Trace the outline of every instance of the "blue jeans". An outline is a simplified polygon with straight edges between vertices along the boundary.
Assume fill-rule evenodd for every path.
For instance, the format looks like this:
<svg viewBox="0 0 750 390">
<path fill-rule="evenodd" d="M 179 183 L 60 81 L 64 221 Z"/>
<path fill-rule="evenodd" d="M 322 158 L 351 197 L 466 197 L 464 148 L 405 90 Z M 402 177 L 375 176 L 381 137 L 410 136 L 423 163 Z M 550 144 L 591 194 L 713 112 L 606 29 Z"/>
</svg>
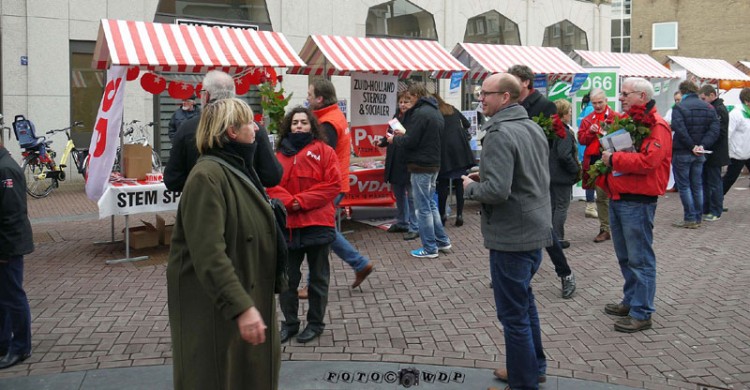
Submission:
<svg viewBox="0 0 750 390">
<path fill-rule="evenodd" d="M 399 225 L 407 227 L 409 232 L 417 232 L 418 229 L 413 198 L 411 192 L 411 183 L 402 185 L 391 183 L 391 188 L 395 198 L 398 212 L 397 217 L 397 222 Z"/>
<path fill-rule="evenodd" d="M 437 253 L 439 246 L 446 246 L 450 244 L 450 240 L 444 230 L 433 194 L 435 193 L 436 187 L 437 172 L 433 173 L 411 173 L 411 184 L 414 202 L 416 209 L 418 229 L 423 248 L 429 253 Z"/>
<path fill-rule="evenodd" d="M 704 165 L 703 170 L 703 208 L 703 214 L 711 214 L 720 218 L 723 210 L 723 199 L 724 195 L 721 175 L 721 167 L 717 167 Z"/>
<path fill-rule="evenodd" d="M 0 348 L 14 354 L 24 355 L 31 353 L 31 317 L 29 303 L 23 287 L 23 271 L 24 267 L 23 256 L 13 256 L 6 262 L 0 262 Z"/>
<path fill-rule="evenodd" d="M 705 160 L 705 156 L 696 156 L 692 154 L 675 154 L 672 159 L 673 171 L 675 179 L 675 184 L 679 192 L 684 211 L 684 221 L 689 222 L 696 222 L 700 223 L 702 220 L 703 196 L 702 173 Z"/>
<path fill-rule="evenodd" d="M 339 257 L 357 272 L 361 271 L 369 264 L 369 260 L 365 257 L 352 245 L 346 239 L 341 233 L 339 229 L 336 229 L 336 235 L 335 239 L 331 245 L 331 250 Z M 343 198 L 345 194 L 341 192 L 334 200 L 334 205 L 337 206 Z"/>
<path fill-rule="evenodd" d="M 546 358 L 543 350 L 539 318 L 530 281 L 538 270 L 542 260 L 541 249 L 524 252 L 504 252 L 490 249 L 490 267 L 492 283 L 498 318 L 503 325 L 506 350 L 506 366 L 508 373 L 508 385 L 513 389 L 538 389 L 538 377 L 546 374 Z"/>
<path fill-rule="evenodd" d="M 586 188 L 585 193 L 586 202 L 590 203 L 595 201 L 595 190 L 593 189 L 587 189 Z"/>
<path fill-rule="evenodd" d="M 639 320 L 649 319 L 655 310 L 654 301 L 656 286 L 656 258 L 652 247 L 653 241 L 653 225 L 656 208 L 656 203 L 646 203 L 616 200 L 610 200 L 611 235 L 615 252 L 624 280 L 622 304 L 630 306 L 629 316 Z"/>
</svg>

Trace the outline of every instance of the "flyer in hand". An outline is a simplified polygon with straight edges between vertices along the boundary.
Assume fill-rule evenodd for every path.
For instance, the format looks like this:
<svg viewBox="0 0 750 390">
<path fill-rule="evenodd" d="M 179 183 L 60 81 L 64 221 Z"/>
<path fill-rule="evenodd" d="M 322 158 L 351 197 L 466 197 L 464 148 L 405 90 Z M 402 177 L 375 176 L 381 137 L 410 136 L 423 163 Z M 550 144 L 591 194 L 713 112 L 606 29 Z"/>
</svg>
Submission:
<svg viewBox="0 0 750 390">
<path fill-rule="evenodd" d="M 406 129 L 405 128 L 397 118 L 392 118 L 388 123 L 391 128 L 395 130 L 399 130 L 405 133 L 406 131 Z"/>
</svg>

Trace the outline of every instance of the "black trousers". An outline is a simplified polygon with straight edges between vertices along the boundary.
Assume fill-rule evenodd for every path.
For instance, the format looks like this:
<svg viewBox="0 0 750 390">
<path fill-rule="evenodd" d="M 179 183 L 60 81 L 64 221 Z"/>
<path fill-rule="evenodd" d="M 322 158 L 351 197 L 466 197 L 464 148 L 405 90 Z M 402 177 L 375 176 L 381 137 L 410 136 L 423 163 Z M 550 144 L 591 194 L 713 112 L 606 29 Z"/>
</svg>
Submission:
<svg viewBox="0 0 750 390">
<path fill-rule="evenodd" d="M 550 246 L 545 248 L 554 266 L 557 276 L 562 278 L 571 274 L 572 272 L 567 262 L 567 260 L 560 242 L 558 237 L 552 228 L 552 234 L 553 244 Z"/>
<path fill-rule="evenodd" d="M 748 168 L 750 171 L 750 160 L 742 160 L 730 159 L 730 164 L 727 168 L 727 170 L 722 180 L 723 190 L 724 196 L 728 192 L 731 187 L 736 181 L 740 174 L 742 170 L 743 166 Z"/>
<path fill-rule="evenodd" d="M 310 279 L 308 287 L 308 294 L 309 308 L 307 314 L 307 326 L 321 333 L 325 327 L 324 319 L 328 298 L 328 293 L 330 274 L 329 256 L 330 252 L 330 244 L 326 244 L 298 249 L 289 251 L 289 263 L 288 267 L 289 277 L 289 289 L 280 295 L 279 299 L 282 312 L 285 320 L 282 325 L 292 331 L 299 330 L 300 322 L 298 315 L 299 307 L 298 289 L 301 278 L 301 267 L 306 255 L 310 271 Z"/>
<path fill-rule="evenodd" d="M 436 181 L 436 189 L 438 196 L 438 210 L 441 218 L 445 218 L 447 201 L 449 195 L 451 180 L 453 183 L 453 188 L 456 201 L 456 208 L 455 212 L 456 216 L 462 216 L 462 212 L 464 207 L 463 186 L 462 179 L 450 179 L 448 176 L 443 178 L 439 177 Z"/>
</svg>

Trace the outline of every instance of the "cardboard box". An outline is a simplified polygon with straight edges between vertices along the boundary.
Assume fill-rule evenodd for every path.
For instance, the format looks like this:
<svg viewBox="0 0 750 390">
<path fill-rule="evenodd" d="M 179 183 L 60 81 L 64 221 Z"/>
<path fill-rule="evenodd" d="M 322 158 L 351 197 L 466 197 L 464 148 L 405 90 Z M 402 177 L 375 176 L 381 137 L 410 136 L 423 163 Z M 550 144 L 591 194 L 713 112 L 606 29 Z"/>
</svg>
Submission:
<svg viewBox="0 0 750 390">
<path fill-rule="evenodd" d="M 171 245 L 171 240 L 174 224 L 166 224 L 164 218 L 158 214 L 156 214 L 156 228 L 158 232 L 159 236 L 159 243 L 163 245 Z"/>
<path fill-rule="evenodd" d="M 141 249 L 155 247 L 159 245 L 159 234 L 156 228 L 150 223 L 142 221 L 146 225 L 129 228 L 129 246 L 133 249 Z"/>
<path fill-rule="evenodd" d="M 152 172 L 152 150 L 151 146 L 146 146 L 139 144 L 125 144 L 123 147 L 123 174 L 125 178 L 132 178 L 140 180 L 146 179 L 147 174 Z"/>
</svg>

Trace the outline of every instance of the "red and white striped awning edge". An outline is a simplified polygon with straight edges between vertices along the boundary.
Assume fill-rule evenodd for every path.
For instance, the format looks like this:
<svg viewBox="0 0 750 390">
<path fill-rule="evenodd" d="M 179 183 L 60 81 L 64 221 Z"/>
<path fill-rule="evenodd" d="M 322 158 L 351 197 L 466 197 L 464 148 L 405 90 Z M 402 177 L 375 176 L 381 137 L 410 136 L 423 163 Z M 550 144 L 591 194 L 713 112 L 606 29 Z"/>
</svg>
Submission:
<svg viewBox="0 0 750 390">
<path fill-rule="evenodd" d="M 437 72 L 437 77 L 449 77 L 452 73 L 468 70 L 435 41 L 335 36 L 315 35 L 308 38 L 300 53 L 300 57 L 306 62 L 308 66 L 291 68 L 288 72 L 292 74 L 335 75 L 347 75 L 353 72 L 365 72 L 386 74 L 407 77 L 414 71 Z"/>
<path fill-rule="evenodd" d="M 575 50 L 574 53 L 581 57 L 583 60 L 592 66 L 597 66 L 620 67 L 619 73 L 621 77 L 665 78 L 670 79 L 679 77 L 647 54 L 600 52 L 580 50 Z"/>
<path fill-rule="evenodd" d="M 480 80 L 493 73 L 506 72 L 509 67 L 516 64 L 523 64 L 529 66 L 535 74 L 547 74 L 559 79 L 572 78 L 572 75 L 579 73 L 587 73 L 587 71 L 556 47 L 543 47 L 508 45 L 479 44 L 475 43 L 458 43 L 451 53 L 458 58 L 465 58 L 467 63 L 463 64 L 470 67 L 470 78 Z"/>
<path fill-rule="evenodd" d="M 718 59 L 711 59 L 695 58 L 676 56 L 667 56 L 669 59 L 683 68 L 688 72 L 700 79 L 712 81 L 720 80 L 741 81 L 750 81 L 750 77 L 724 60 Z"/>
<path fill-rule="evenodd" d="M 284 36 L 280 33 L 230 28 L 154 23 L 137 21 L 111 20 L 103 19 L 101 23 L 92 65 L 95 69 L 105 69 L 112 65 L 132 66 L 161 71 L 200 73 L 213 69 L 218 69 L 231 73 L 235 73 L 249 67 L 267 66 L 280 67 L 303 66 L 304 62 L 300 59 Z"/>
</svg>

